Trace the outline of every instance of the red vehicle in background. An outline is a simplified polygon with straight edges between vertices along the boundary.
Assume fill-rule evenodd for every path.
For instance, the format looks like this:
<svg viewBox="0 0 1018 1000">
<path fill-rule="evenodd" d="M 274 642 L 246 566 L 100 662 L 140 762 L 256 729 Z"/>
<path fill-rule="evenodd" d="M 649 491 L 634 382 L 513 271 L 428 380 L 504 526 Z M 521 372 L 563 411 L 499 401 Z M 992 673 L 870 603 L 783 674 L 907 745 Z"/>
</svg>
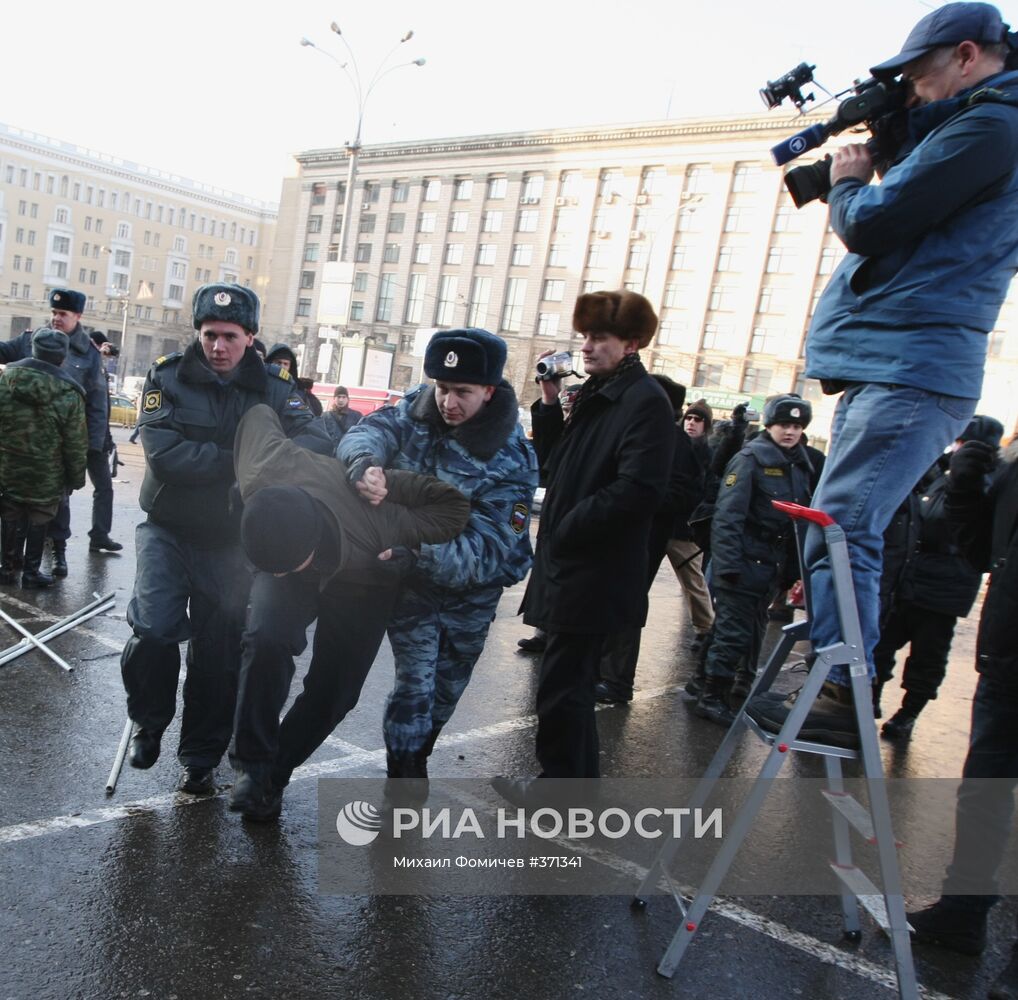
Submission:
<svg viewBox="0 0 1018 1000">
<path fill-rule="evenodd" d="M 403 397 L 403 392 L 389 389 L 381 389 L 353 386 L 347 386 L 350 399 L 350 408 L 364 415 L 368 414 L 386 405 L 393 405 Z M 317 382 L 312 386 L 312 391 L 322 404 L 324 410 L 328 412 L 337 383 Z"/>
</svg>

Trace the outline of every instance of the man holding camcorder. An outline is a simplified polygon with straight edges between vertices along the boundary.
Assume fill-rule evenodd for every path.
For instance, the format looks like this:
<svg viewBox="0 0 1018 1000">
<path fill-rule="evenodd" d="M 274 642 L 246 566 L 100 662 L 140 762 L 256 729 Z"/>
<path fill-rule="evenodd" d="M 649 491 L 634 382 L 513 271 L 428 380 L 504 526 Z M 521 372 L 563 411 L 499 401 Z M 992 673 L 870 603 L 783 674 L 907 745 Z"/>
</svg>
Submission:
<svg viewBox="0 0 1018 1000">
<path fill-rule="evenodd" d="M 1018 262 L 1018 73 L 1005 71 L 1016 43 L 996 8 L 986 3 L 950 3 L 925 16 L 910 33 L 899 55 L 871 69 L 880 80 L 902 76 L 910 92 L 904 140 L 878 186 L 872 183 L 874 166 L 868 147 L 854 143 L 836 151 L 831 164 L 830 223 L 849 251 L 827 286 L 816 309 L 806 343 L 806 375 L 820 380 L 826 393 L 842 393 L 834 414 L 831 449 L 813 504 L 831 515 L 846 532 L 869 672 L 874 673 L 872 652 L 878 636 L 878 602 L 883 530 L 912 485 L 970 421 L 980 395 L 987 335 L 993 328 Z M 847 667 L 837 665 L 799 733 L 802 738 L 843 744 L 858 740 Z M 820 528 L 813 526 L 807 538 L 805 559 L 812 583 L 814 649 L 838 642 L 841 634 L 833 592 L 831 570 Z M 778 732 L 792 706 L 787 703 L 755 700 L 748 711 L 766 730 Z"/>
</svg>

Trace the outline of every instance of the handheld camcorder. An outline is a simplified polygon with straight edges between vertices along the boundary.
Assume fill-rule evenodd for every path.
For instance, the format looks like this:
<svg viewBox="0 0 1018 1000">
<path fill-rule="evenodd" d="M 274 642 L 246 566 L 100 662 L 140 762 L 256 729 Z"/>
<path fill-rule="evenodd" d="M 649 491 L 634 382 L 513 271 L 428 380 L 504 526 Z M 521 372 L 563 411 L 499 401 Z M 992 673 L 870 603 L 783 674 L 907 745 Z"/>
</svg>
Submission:
<svg viewBox="0 0 1018 1000">
<path fill-rule="evenodd" d="M 906 85 L 898 81 L 878 80 L 872 77 L 854 83 L 851 95 L 840 102 L 834 115 L 826 122 L 815 124 L 791 136 L 772 148 L 771 153 L 776 165 L 783 166 L 805 153 L 820 146 L 833 136 L 850 129 L 869 130 L 872 136 L 866 143 L 878 174 L 882 175 L 893 162 L 905 137 Z M 825 201 L 830 189 L 830 155 L 822 161 L 790 169 L 783 180 L 797 208 L 819 198 Z M 814 94 L 803 94 L 802 88 L 813 81 L 813 66 L 804 62 L 777 80 L 768 82 L 759 92 L 768 110 L 777 107 L 787 98 L 801 111 L 807 102 L 814 100 Z"/>
<path fill-rule="evenodd" d="M 538 360 L 536 364 L 536 376 L 535 381 L 539 383 L 550 380 L 575 375 L 572 365 L 572 355 L 567 352 L 560 352 Z"/>
</svg>

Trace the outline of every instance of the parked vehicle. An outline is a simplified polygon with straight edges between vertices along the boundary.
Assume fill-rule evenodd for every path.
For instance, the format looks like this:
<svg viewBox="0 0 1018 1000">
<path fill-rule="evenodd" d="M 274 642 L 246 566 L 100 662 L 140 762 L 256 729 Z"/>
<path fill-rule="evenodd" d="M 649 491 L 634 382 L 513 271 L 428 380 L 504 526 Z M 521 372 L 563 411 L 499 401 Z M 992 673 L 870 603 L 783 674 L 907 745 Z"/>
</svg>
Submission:
<svg viewBox="0 0 1018 1000">
<path fill-rule="evenodd" d="M 125 427 L 133 427 L 137 421 L 137 401 L 122 393 L 111 393 L 110 398 L 110 424 Z"/>
</svg>

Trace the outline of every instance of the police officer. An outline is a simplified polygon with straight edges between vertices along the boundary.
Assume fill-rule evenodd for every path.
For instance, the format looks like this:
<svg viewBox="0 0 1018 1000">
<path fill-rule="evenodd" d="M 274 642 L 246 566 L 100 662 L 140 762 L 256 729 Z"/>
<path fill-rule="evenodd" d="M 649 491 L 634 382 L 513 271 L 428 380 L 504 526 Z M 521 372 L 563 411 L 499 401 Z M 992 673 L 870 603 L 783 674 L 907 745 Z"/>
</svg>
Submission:
<svg viewBox="0 0 1018 1000">
<path fill-rule="evenodd" d="M 706 662 L 706 680 L 695 709 L 696 715 L 727 726 L 735 719 L 727 699 L 745 698 L 751 686 L 769 605 L 793 551 L 793 521 L 772 506 L 772 500 L 809 504 L 811 467 L 801 443 L 802 433 L 811 420 L 811 405 L 794 393 L 769 398 L 763 416 L 766 431 L 745 445 L 725 467 L 711 529 L 712 564 L 711 569 L 716 601 L 715 631 Z"/>
<path fill-rule="evenodd" d="M 68 335 L 69 344 L 66 357 L 61 367 L 79 383 L 85 392 L 85 405 L 88 436 L 88 461 L 90 472 L 94 463 L 105 461 L 103 451 L 108 433 L 108 388 L 99 353 L 95 349 L 79 322 L 88 302 L 84 293 L 64 288 L 56 288 L 49 295 L 51 315 L 49 326 Z M 70 513 L 68 500 L 65 496 L 48 530 L 53 548 L 53 576 L 67 577 L 66 542 L 70 535 Z M 0 343 L 0 364 L 32 357 L 32 331 L 26 331 L 16 339 Z M 105 525 L 104 537 L 98 539 L 95 533 L 97 525 L 94 511 L 92 541 L 109 542 L 109 524 Z"/>
<path fill-rule="evenodd" d="M 313 427 L 311 414 L 287 371 L 264 366 L 251 345 L 259 322 L 259 299 L 249 288 L 224 282 L 200 287 L 193 298 L 193 324 L 199 335 L 183 352 L 159 358 L 149 372 L 142 397 L 140 428 L 147 464 L 139 502 L 149 516 L 136 530 L 137 572 L 127 620 L 135 632 L 124 648 L 121 663 L 130 717 L 139 727 L 131 743 L 129 761 L 136 768 L 150 768 L 159 757 L 161 736 L 174 714 L 179 666 L 178 643 L 188 640 L 187 673 L 178 757 L 185 769 L 179 789 L 198 794 L 214 791 L 212 771 L 225 750 L 231 734 L 242 626 L 251 579 L 239 543 L 239 511 L 230 499 L 235 480 L 232 449 L 235 432 L 242 415 L 257 403 L 267 403 L 279 416 L 287 435 L 318 450 L 329 451 L 327 439 Z"/>
</svg>

